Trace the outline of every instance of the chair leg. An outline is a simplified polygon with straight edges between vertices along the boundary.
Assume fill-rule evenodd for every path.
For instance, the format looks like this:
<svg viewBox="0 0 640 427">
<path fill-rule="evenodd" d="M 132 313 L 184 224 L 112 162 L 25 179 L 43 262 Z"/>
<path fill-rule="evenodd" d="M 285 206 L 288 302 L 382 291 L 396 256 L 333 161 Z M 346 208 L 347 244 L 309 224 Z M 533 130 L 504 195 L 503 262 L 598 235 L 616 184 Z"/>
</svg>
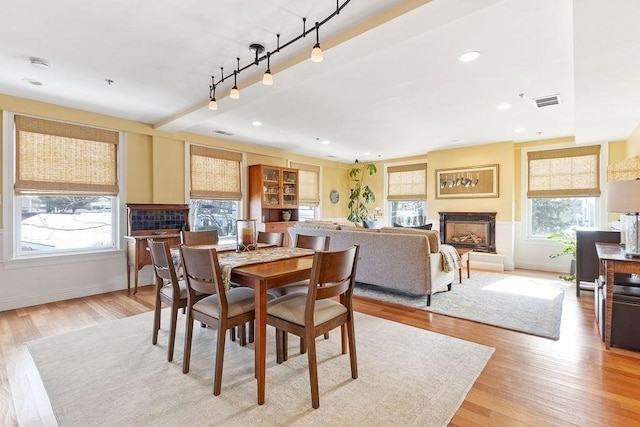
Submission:
<svg viewBox="0 0 640 427">
<path fill-rule="evenodd" d="M 154 316 L 154 328 L 152 338 L 152 344 L 155 345 L 157 344 L 158 334 L 159 328 L 160 330 L 161 310 L 161 302 L 159 297 L 156 293 L 155 309 Z"/>
<path fill-rule="evenodd" d="M 176 333 L 177 319 L 179 309 L 177 305 L 173 304 L 172 303 L 171 312 L 169 338 L 168 349 L 168 353 L 167 358 L 169 362 L 172 362 L 174 353 L 174 349 Z"/>
<path fill-rule="evenodd" d="M 229 331 L 229 336 L 231 341 L 235 342 L 236 340 L 236 332 L 235 328 L 230 328 Z"/>
<path fill-rule="evenodd" d="M 183 361 L 183 373 L 185 374 L 189 372 L 190 358 L 192 340 L 193 328 L 193 319 L 190 314 L 191 310 L 187 312 L 186 326 L 184 346 Z"/>
<path fill-rule="evenodd" d="M 317 370 L 316 347 L 315 339 L 313 339 L 313 335 L 311 330 L 307 330 L 307 339 L 308 343 L 307 347 L 308 353 L 308 362 L 310 383 L 312 406 L 315 409 L 319 408 L 319 398 L 318 381 Z"/>
<path fill-rule="evenodd" d="M 324 335 L 324 339 L 327 340 L 325 339 L 329 339 L 329 332 L 326 332 Z"/>
<path fill-rule="evenodd" d="M 249 324 L 249 343 L 253 343 L 254 342 L 255 332 L 255 321 L 250 321 Z"/>
<path fill-rule="evenodd" d="M 283 356 L 283 362 L 288 360 L 288 334 L 286 331 L 282 331 L 282 336 Z"/>
<path fill-rule="evenodd" d="M 347 354 L 347 329 L 345 325 L 346 324 L 342 324 L 340 329 L 341 337 L 341 346 L 342 354 Z"/>
<path fill-rule="evenodd" d="M 239 336 L 240 346 L 246 346 L 247 342 L 247 337 L 245 325 L 247 324 L 240 324 L 242 325 L 238 325 L 238 331 Z"/>
<path fill-rule="evenodd" d="M 350 361 L 352 377 L 354 379 L 358 379 L 357 360 L 356 349 L 355 332 L 354 328 L 353 317 L 351 317 L 347 322 L 346 326 L 348 334 L 349 347 Z"/>
<path fill-rule="evenodd" d="M 275 331 L 276 339 L 276 360 L 278 364 L 279 364 L 283 363 L 284 359 L 283 358 L 283 333 L 280 329 L 276 329 Z"/>
<path fill-rule="evenodd" d="M 216 354 L 215 370 L 214 385 L 213 394 L 217 397 L 221 392 L 221 386 L 223 366 L 224 355 L 225 341 L 225 333 L 219 331 L 224 331 L 226 324 L 219 322 L 218 327 L 218 334 Z"/>
<path fill-rule="evenodd" d="M 300 354 L 305 354 L 307 351 L 307 347 L 305 342 L 305 338 L 301 337 L 300 338 Z"/>
</svg>

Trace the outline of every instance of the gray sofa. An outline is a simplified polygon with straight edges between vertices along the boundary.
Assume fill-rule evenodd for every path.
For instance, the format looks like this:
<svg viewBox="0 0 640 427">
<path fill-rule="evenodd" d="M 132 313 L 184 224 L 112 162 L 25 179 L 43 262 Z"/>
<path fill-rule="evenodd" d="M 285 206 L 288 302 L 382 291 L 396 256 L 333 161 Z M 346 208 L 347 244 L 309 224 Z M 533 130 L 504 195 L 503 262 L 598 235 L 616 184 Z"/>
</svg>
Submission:
<svg viewBox="0 0 640 427">
<path fill-rule="evenodd" d="M 356 280 L 361 283 L 381 286 L 416 294 L 427 295 L 427 304 L 429 306 L 432 294 L 451 288 L 454 277 L 454 271 L 445 272 L 440 251 L 440 237 L 438 231 L 417 230 L 387 227 L 380 229 L 366 229 L 330 223 L 319 222 L 303 223 L 288 228 L 292 243 L 296 241 L 296 234 L 330 236 L 330 250 L 342 249 L 356 244 L 360 245 L 360 256 L 357 267 Z"/>
</svg>

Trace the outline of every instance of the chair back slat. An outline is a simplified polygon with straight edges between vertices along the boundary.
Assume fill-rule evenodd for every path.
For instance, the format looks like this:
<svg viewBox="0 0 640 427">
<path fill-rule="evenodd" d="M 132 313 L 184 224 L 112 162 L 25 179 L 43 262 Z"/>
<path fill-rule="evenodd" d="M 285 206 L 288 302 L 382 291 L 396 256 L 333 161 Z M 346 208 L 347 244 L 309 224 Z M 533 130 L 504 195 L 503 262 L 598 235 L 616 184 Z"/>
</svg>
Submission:
<svg viewBox="0 0 640 427">
<path fill-rule="evenodd" d="M 267 232 L 259 231 L 257 238 L 257 243 L 261 243 L 265 244 L 274 245 L 279 247 L 282 246 L 284 238 L 284 233 L 278 232 Z"/>
<path fill-rule="evenodd" d="M 177 284 L 178 280 L 177 275 L 170 252 L 168 242 L 164 241 L 155 241 L 149 238 L 147 242 L 150 252 L 152 262 L 155 272 L 157 278 Z"/>
<path fill-rule="evenodd" d="M 184 245 L 180 245 L 179 249 L 181 254 L 183 265 L 185 281 L 190 295 L 194 292 L 219 295 L 218 301 L 223 305 L 226 305 L 226 294 L 216 251 L 215 249 L 194 248 Z"/>
<path fill-rule="evenodd" d="M 194 246 L 195 245 L 213 245 L 218 243 L 219 239 L 217 230 L 209 230 L 205 231 L 181 231 L 181 240 L 184 245 Z"/>
<path fill-rule="evenodd" d="M 309 235 L 297 234 L 296 237 L 295 247 L 300 248 L 304 248 L 309 249 L 315 251 L 328 251 L 330 243 L 330 236 L 321 236 Z"/>
<path fill-rule="evenodd" d="M 309 286 L 308 294 L 307 309 L 309 308 L 309 302 L 322 299 L 329 298 L 352 292 L 355 281 L 355 277 L 359 248 L 358 244 L 353 247 L 337 251 L 319 251 L 314 254 L 314 259 Z"/>
</svg>

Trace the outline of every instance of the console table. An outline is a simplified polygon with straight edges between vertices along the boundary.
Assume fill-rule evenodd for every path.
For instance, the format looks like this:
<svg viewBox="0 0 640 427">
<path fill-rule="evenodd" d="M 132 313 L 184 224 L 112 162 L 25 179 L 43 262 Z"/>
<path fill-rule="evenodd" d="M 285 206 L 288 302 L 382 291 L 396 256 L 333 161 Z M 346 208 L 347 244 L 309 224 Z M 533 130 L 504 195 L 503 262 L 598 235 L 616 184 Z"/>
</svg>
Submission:
<svg viewBox="0 0 640 427">
<path fill-rule="evenodd" d="M 601 273 L 606 277 L 606 297 L 605 320 L 606 324 L 605 331 L 605 346 L 608 350 L 611 345 L 611 340 L 614 288 L 614 273 L 635 274 L 640 274 L 640 258 L 627 258 L 619 244 L 615 244 L 595 243 L 596 250 L 599 260 Z"/>
</svg>

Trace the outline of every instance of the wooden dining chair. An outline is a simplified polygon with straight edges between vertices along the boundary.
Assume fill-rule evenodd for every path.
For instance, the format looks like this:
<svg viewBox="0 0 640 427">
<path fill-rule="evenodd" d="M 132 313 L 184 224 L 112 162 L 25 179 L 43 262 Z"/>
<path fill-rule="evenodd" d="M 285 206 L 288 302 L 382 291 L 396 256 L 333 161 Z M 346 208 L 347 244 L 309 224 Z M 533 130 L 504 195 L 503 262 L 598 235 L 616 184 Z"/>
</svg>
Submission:
<svg viewBox="0 0 640 427">
<path fill-rule="evenodd" d="M 280 247 L 283 245 L 284 237 L 284 233 L 278 232 L 267 232 L 259 231 L 257 238 L 257 243 L 260 243 L 272 245 Z"/>
<path fill-rule="evenodd" d="M 217 230 L 195 231 L 186 231 L 182 230 L 181 233 L 181 240 L 182 244 L 191 246 L 198 245 L 213 245 L 218 243 L 219 239 Z"/>
<path fill-rule="evenodd" d="M 328 251 L 330 244 L 330 236 L 321 236 L 297 234 L 294 247 L 310 249 L 314 251 Z M 268 291 L 273 297 L 278 298 L 296 292 L 307 292 L 309 284 L 309 280 L 305 280 L 284 286 L 270 289 Z M 303 354 L 306 352 L 306 346 L 304 337 L 300 337 L 300 353 Z M 289 345 L 286 333 L 284 336 L 285 345 Z M 325 339 L 329 339 L 329 331 L 325 335 Z"/>
<path fill-rule="evenodd" d="M 163 303 L 171 308 L 170 321 L 168 351 L 168 362 L 173 360 L 177 318 L 179 309 L 187 307 L 187 289 L 184 280 L 179 280 L 175 268 L 167 241 L 155 241 L 149 238 L 147 242 L 149 248 L 155 276 L 155 298 L 154 321 L 152 340 L 153 345 L 157 345 L 158 333 L 160 328 L 161 314 L 161 307 Z M 200 299 L 207 295 L 197 294 L 195 300 Z"/>
<path fill-rule="evenodd" d="M 359 249 L 358 245 L 352 247 L 337 251 L 320 251 L 315 253 L 307 293 L 293 293 L 267 303 L 267 324 L 276 328 L 277 362 L 281 363 L 286 358 L 287 348 L 284 344 L 284 334 L 291 333 L 304 338 L 307 343 L 307 348 L 312 406 L 317 409 L 319 405 L 319 398 L 316 347 L 315 338 L 335 328 L 346 325 L 352 379 L 358 378 L 352 300 Z M 342 341 L 342 353 L 346 354 L 347 350 L 344 335 Z M 339 296 L 339 301 L 334 298 Z"/>
<path fill-rule="evenodd" d="M 218 396 L 221 391 L 222 374 L 224 355 L 226 330 L 254 321 L 255 317 L 254 306 L 254 292 L 251 288 L 242 287 L 232 288 L 226 292 L 218 260 L 216 249 L 195 248 L 184 245 L 179 247 L 183 262 L 184 274 L 187 287 L 187 317 L 185 337 L 183 365 L 183 373 L 189 373 L 190 357 L 193 332 L 193 324 L 196 320 L 218 329 L 216 351 L 215 372 L 213 394 Z M 202 299 L 197 298 L 197 293 L 206 293 L 210 295 Z"/>
</svg>

